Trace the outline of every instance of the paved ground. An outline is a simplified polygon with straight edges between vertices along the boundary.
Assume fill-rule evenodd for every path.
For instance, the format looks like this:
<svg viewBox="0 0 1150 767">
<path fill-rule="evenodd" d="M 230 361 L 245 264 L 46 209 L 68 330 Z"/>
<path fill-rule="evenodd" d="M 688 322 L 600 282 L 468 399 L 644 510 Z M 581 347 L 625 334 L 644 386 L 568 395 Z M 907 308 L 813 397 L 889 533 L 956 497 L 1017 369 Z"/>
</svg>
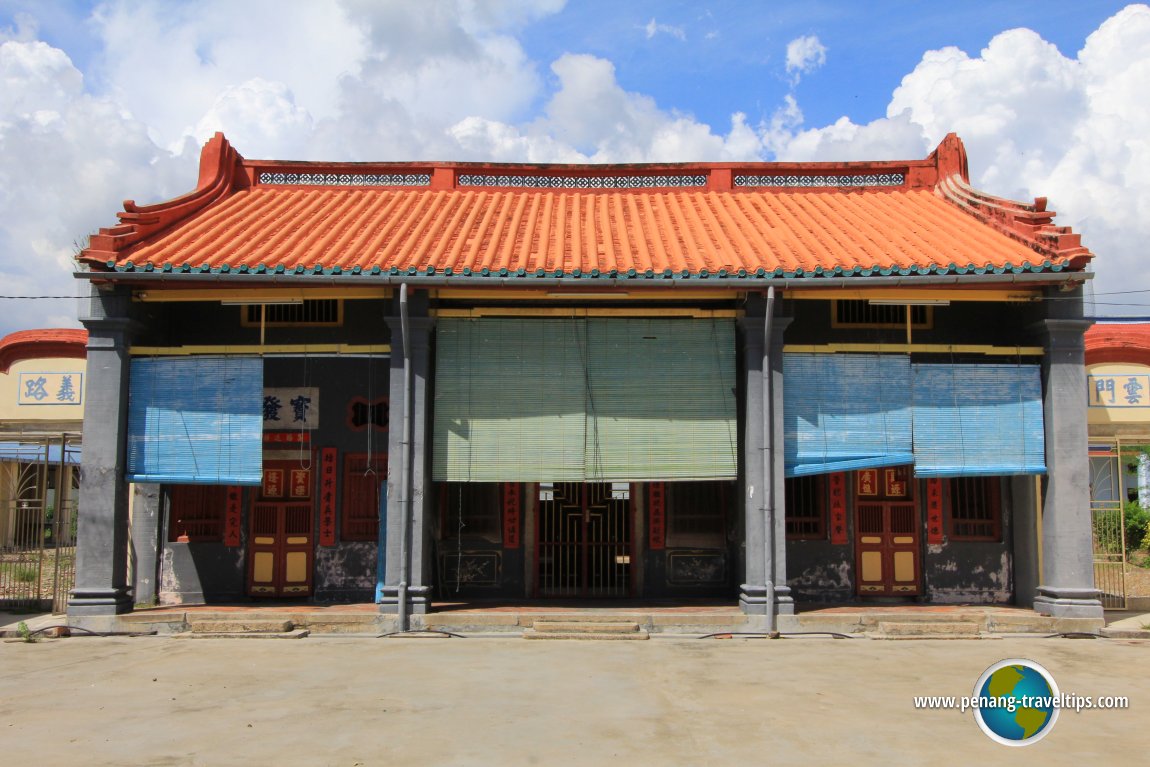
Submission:
<svg viewBox="0 0 1150 767">
<path fill-rule="evenodd" d="M 0 762 L 6 765 L 601 765 L 949 764 L 1142 765 L 1150 752 L 1150 643 L 1119 640 L 1018 639 L 949 641 L 653 639 L 645 642 L 528 642 L 521 639 L 371 639 L 349 638 L 266 639 L 76 638 L 28 643 L 0 641 Z M 976 679 L 992 663 L 1011 656 L 1034 659 L 1050 670 L 1064 693 L 1129 696 L 1128 710 L 1064 712 L 1047 738 L 1025 749 L 1000 746 L 983 735 L 968 712 L 914 709 L 913 695 L 969 695 Z"/>
</svg>

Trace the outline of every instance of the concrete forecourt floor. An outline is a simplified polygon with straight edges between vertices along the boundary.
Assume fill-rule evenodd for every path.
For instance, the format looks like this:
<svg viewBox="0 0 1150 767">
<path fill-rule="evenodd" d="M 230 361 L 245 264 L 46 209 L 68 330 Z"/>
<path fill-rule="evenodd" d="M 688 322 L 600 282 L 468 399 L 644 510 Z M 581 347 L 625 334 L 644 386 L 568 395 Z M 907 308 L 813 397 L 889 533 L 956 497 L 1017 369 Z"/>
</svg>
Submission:
<svg viewBox="0 0 1150 767">
<path fill-rule="evenodd" d="M 646 642 L 528 641 L 513 638 L 385 639 L 324 637 L 299 640 L 72 637 L 31 643 L 0 641 L 0 764 L 11 765 L 634 765 L 940 764 L 1147 765 L 1150 758 L 1150 642 L 1139 640 L 1042 639 L 882 641 L 869 640 L 656 638 Z M 1045 739 L 1017 749 L 995 743 L 980 731 L 970 711 L 916 709 L 914 696 L 969 696 L 983 670 L 1005 658 L 1027 658 L 1044 665 L 1064 694 L 1129 697 L 1125 710 L 1063 711 Z"/>
</svg>

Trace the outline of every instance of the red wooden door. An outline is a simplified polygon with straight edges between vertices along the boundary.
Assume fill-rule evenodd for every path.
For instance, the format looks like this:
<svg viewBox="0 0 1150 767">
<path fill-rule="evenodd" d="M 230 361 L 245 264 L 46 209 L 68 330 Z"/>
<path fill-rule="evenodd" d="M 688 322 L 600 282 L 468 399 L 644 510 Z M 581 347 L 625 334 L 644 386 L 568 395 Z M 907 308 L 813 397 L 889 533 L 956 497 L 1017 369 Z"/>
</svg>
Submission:
<svg viewBox="0 0 1150 767">
<path fill-rule="evenodd" d="M 857 590 L 860 596 L 913 596 L 921 593 L 920 521 L 917 507 L 913 499 L 913 485 L 909 467 L 856 471 L 855 526 Z"/>
<path fill-rule="evenodd" d="M 252 504 L 248 551 L 248 593 L 253 596 L 276 598 L 305 597 L 311 595 L 315 539 L 314 531 L 313 478 L 310 466 L 302 467 L 296 461 L 265 461 L 264 479 L 259 498 Z"/>
</svg>

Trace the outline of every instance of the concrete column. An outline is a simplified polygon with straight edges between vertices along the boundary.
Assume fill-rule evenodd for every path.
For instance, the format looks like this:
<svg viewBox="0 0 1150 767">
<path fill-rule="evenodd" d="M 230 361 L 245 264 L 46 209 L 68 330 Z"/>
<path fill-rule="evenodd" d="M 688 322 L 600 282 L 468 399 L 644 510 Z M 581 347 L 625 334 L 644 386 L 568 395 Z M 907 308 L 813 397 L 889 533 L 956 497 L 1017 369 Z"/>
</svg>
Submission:
<svg viewBox="0 0 1150 767">
<path fill-rule="evenodd" d="M 794 614 L 794 603 L 787 577 L 785 513 L 784 408 L 783 356 L 784 334 L 794 318 L 777 314 L 773 319 L 768 351 L 771 390 L 768 395 L 771 399 L 773 421 L 771 475 L 769 479 L 769 489 L 773 502 L 766 524 L 773 526 L 774 534 L 773 560 L 770 564 L 775 597 L 776 613 L 784 615 Z"/>
<path fill-rule="evenodd" d="M 125 467 L 129 370 L 129 346 L 134 327 L 128 316 L 130 297 L 124 289 L 105 292 L 92 288 L 91 298 L 80 319 L 88 331 L 86 395 L 83 442 L 83 474 L 80 486 L 76 576 L 67 611 L 69 616 L 110 616 L 131 611 L 133 600 L 128 580 L 128 486 L 124 479 Z"/>
<path fill-rule="evenodd" d="M 1045 437 L 1047 478 L 1042 520 L 1043 571 L 1033 609 L 1042 614 L 1058 617 L 1103 619 L 1103 609 L 1094 583 L 1090 508 L 1085 366 L 1083 334 L 1092 322 L 1079 318 L 1045 320 L 1041 325 L 1045 338 L 1045 354 L 1043 364 Z"/>
<path fill-rule="evenodd" d="M 426 292 L 416 290 L 409 298 L 408 340 L 403 338 L 397 305 L 395 315 L 386 318 L 391 334 L 391 350 L 389 417 L 389 438 L 385 570 L 379 610 L 386 613 L 398 613 L 399 583 L 407 580 L 408 614 L 427 613 L 431 600 L 431 586 L 434 569 L 429 512 L 433 508 L 430 476 L 428 418 L 431 366 L 430 343 L 434 320 L 428 317 L 428 300 Z M 410 452 L 410 515 L 407 527 L 407 546 L 409 567 L 405 570 L 401 552 L 401 538 L 404 514 L 409 512 L 401 504 L 403 417 L 404 398 L 409 396 L 412 442 Z M 404 392 L 404 343 L 410 343 L 411 391 Z"/>
<path fill-rule="evenodd" d="M 765 446 L 763 408 L 764 319 L 765 305 L 760 297 L 749 297 L 745 314 L 739 321 L 742 340 L 745 374 L 744 439 L 741 457 L 743 470 L 744 570 L 744 583 L 740 585 L 739 605 L 744 614 L 766 615 L 767 607 L 764 499 L 769 491 L 765 488 L 763 452 Z"/>
<path fill-rule="evenodd" d="M 130 532 L 131 550 L 131 570 L 134 598 L 137 604 L 155 604 L 158 591 L 158 568 L 159 552 L 162 545 L 160 534 L 160 484 L 132 484 Z"/>
</svg>

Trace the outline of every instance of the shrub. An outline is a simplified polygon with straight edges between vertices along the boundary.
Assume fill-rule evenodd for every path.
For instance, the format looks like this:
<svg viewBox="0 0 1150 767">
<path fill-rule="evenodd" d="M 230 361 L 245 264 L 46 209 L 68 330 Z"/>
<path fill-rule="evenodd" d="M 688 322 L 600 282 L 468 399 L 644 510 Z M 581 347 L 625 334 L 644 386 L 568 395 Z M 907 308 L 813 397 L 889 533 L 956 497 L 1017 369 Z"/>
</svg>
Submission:
<svg viewBox="0 0 1150 767">
<path fill-rule="evenodd" d="M 1128 550 L 1148 547 L 1150 540 L 1147 533 L 1150 528 L 1150 511 L 1146 510 L 1136 502 L 1128 502 L 1125 506 L 1125 528 L 1126 546 Z"/>
</svg>

